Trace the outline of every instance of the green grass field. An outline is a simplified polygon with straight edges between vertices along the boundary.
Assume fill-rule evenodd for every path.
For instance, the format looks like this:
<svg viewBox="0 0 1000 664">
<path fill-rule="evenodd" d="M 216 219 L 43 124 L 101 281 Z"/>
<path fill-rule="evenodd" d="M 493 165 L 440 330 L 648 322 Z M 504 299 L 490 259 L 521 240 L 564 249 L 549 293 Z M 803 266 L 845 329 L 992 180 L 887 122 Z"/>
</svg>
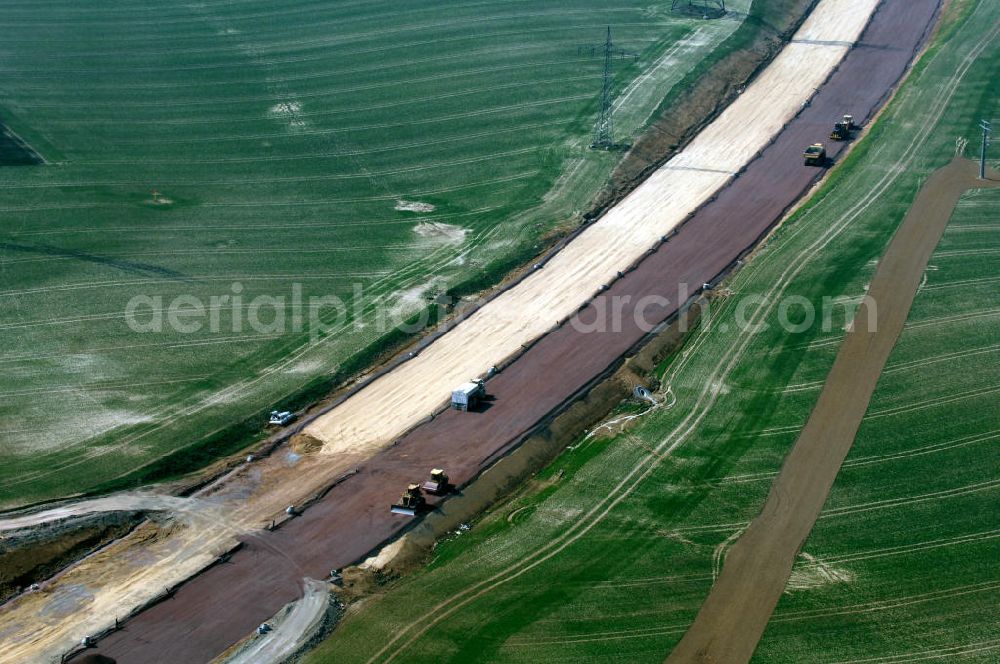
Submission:
<svg viewBox="0 0 1000 664">
<path fill-rule="evenodd" d="M 19 504 L 84 491 L 136 483 L 194 468 L 259 433 L 264 414 L 274 405 L 300 405 L 363 365 L 387 340 L 387 327 L 375 324 L 376 307 L 403 318 L 424 308 L 435 293 L 487 286 L 536 251 L 545 232 L 577 221 L 621 155 L 588 151 L 603 61 L 589 51 L 611 24 L 616 43 L 641 57 L 616 61 L 616 86 L 624 102 L 616 119 L 619 140 L 637 136 L 672 89 L 738 27 L 749 0 L 730 2 L 735 12 L 719 22 L 672 16 L 666 7 L 633 2 L 336 2 L 247 0 L 166 5 L 144 1 L 87 5 L 63 1 L 6 3 L 1 18 L 0 117 L 51 165 L 0 168 L 0 326 L 0 505 Z M 199 332 L 135 332 L 126 324 L 125 309 L 134 296 L 161 298 L 139 309 L 144 323 L 183 295 L 208 307 Z M 301 331 L 293 327 L 293 287 L 307 305 L 311 296 L 337 295 L 350 306 L 342 326 L 328 307 L 321 317 L 329 331 L 310 336 L 306 307 Z M 416 211 L 396 210 L 399 201 L 427 204 Z M 247 325 L 256 312 L 263 326 Z M 281 312 L 285 325 L 269 326 Z"/>
<path fill-rule="evenodd" d="M 978 119 L 997 117 L 997 101 L 989 92 L 1000 54 L 989 0 L 952 2 L 937 40 L 877 125 L 819 192 L 730 283 L 736 295 L 719 300 L 681 351 L 661 367 L 669 406 L 651 411 L 628 434 L 581 439 L 540 475 L 542 489 L 518 496 L 465 533 L 438 544 L 432 564 L 351 610 L 331 637 L 313 653 L 310 662 L 420 659 L 453 662 L 660 662 L 684 633 L 710 588 L 730 542 L 759 510 L 776 473 L 814 403 L 839 346 L 848 310 L 854 310 L 886 245 L 923 179 L 954 156 L 957 138 L 975 142 Z M 912 661 L 930 654 L 967 652 L 971 661 L 996 661 L 1000 580 L 992 563 L 999 554 L 995 521 L 1000 421 L 995 404 L 1000 375 L 997 361 L 997 194 L 974 193 L 964 199 L 929 269 L 908 325 L 887 366 L 856 443 L 755 657 L 760 662 Z M 824 297 L 838 299 L 830 324 L 791 334 L 779 326 L 777 302 L 785 295 L 802 296 L 819 308 Z M 738 303 L 755 294 L 766 298 L 741 312 L 745 320 L 766 325 L 751 334 L 737 325 Z"/>
</svg>

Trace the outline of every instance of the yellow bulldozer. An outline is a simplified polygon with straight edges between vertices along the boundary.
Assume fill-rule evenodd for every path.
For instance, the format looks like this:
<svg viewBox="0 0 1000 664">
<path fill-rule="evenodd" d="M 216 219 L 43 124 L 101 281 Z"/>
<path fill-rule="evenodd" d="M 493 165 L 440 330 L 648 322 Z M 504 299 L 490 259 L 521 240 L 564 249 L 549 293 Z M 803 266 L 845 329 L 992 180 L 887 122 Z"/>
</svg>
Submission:
<svg viewBox="0 0 1000 664">
<path fill-rule="evenodd" d="M 392 513 L 410 516 L 414 516 L 426 506 L 426 500 L 422 494 L 420 485 L 416 484 L 409 484 L 406 490 L 401 496 L 399 502 L 392 505 L 391 510 Z"/>
<path fill-rule="evenodd" d="M 852 135 L 852 131 L 858 128 L 853 121 L 853 116 L 845 114 L 840 121 L 835 124 L 833 129 L 830 134 L 830 139 L 832 140 L 845 141 L 850 139 Z"/>
</svg>

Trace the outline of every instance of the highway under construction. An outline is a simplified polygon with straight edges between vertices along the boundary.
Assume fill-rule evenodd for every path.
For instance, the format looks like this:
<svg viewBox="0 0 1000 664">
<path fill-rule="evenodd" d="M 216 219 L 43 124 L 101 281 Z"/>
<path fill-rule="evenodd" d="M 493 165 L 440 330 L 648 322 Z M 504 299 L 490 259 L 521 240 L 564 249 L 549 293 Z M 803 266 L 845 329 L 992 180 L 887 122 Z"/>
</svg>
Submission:
<svg viewBox="0 0 1000 664">
<path fill-rule="evenodd" d="M 716 173 L 705 174 L 704 199 L 695 198 L 697 210 L 689 216 L 685 209 L 666 241 L 648 241 L 649 232 L 621 233 L 612 224 L 610 237 L 594 232 L 602 247 L 617 235 L 640 247 L 641 261 L 619 265 L 623 275 L 604 284 L 607 277 L 598 271 L 598 295 L 577 313 L 581 321 L 593 321 L 612 297 L 621 302 L 620 325 L 589 334 L 563 320 L 545 321 L 538 335 L 528 329 L 530 342 L 485 383 L 490 407 L 470 410 L 446 409 L 426 422 L 427 407 L 418 402 L 416 421 L 392 418 L 364 404 L 366 391 L 377 402 L 386 398 L 375 380 L 305 430 L 335 459 L 352 440 L 371 452 L 369 458 L 358 457 L 357 471 L 346 476 L 315 502 L 273 531 L 263 530 L 241 538 L 242 546 L 223 562 L 210 567 L 172 591 L 169 598 L 147 607 L 75 657 L 100 653 L 120 662 L 207 662 L 239 641 L 289 602 L 302 595 L 305 579 L 326 579 L 332 570 L 357 562 L 406 529 L 414 520 L 390 511 L 390 505 L 410 483 L 424 480 L 431 468 L 447 470 L 446 481 L 461 488 L 614 370 L 622 357 L 641 346 L 652 335 L 635 317 L 637 302 L 655 302 L 643 311 L 646 322 L 668 323 L 686 303 L 676 296 L 682 284 L 690 284 L 692 299 L 704 284 L 714 284 L 746 256 L 825 172 L 802 165 L 803 149 L 823 141 L 826 159 L 837 161 L 849 143 L 829 139 L 832 126 L 848 113 L 861 128 L 877 113 L 926 41 L 939 8 L 939 0 L 882 0 L 858 27 L 859 36 L 833 46 L 800 38 L 798 49 L 830 63 L 830 73 L 782 123 L 782 128 L 744 163 L 723 164 Z M 698 172 L 691 161 L 707 154 L 710 133 L 739 131 L 724 123 L 694 140 L 680 160 L 670 162 L 643 186 L 671 187 L 671 173 Z M 450 389 L 512 354 L 506 353 L 473 363 L 474 371 L 460 365 L 461 381 L 448 373 L 437 380 Z M 359 430 L 351 426 L 351 401 L 355 399 L 375 429 Z M 857 4 L 826 1 L 816 11 L 857 13 Z M 422 350 L 419 357 L 434 358 L 434 346 L 460 330 L 461 324 Z M 571 247 L 585 236 L 586 231 L 552 259 L 575 260 Z M 406 380 L 412 391 L 427 392 L 427 381 Z M 442 402 L 448 393 L 431 390 L 430 400 Z M 396 369 L 416 370 L 421 365 L 408 361 Z M 425 498 L 432 508 L 441 498 L 429 493 Z M 509 341 L 518 348 L 525 338 L 512 336 Z M 650 210 L 640 205 L 632 214 L 641 216 Z M 581 250 L 596 250 L 584 242 Z"/>
</svg>

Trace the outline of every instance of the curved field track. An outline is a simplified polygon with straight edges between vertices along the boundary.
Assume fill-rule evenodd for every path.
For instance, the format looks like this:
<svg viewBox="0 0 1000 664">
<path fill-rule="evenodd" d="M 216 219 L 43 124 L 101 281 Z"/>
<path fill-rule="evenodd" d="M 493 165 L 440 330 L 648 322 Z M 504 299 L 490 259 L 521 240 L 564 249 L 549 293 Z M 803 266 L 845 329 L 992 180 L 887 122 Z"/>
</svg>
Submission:
<svg viewBox="0 0 1000 664">
<path fill-rule="evenodd" d="M 845 338 L 816 405 L 775 482 L 761 512 L 728 551 L 722 571 L 691 628 L 668 658 L 667 662 L 748 662 L 786 585 L 802 545 L 816 521 L 841 466 L 852 445 L 886 361 L 902 331 L 930 257 L 940 239 L 962 194 L 969 189 L 1000 186 L 1000 180 L 977 181 L 977 164 L 958 157 L 949 166 L 934 173 L 925 183 L 879 264 L 868 293 L 855 318 L 856 325 Z"/>
<path fill-rule="evenodd" d="M 620 355 L 642 340 L 646 331 L 632 323 L 629 308 L 622 330 L 588 335 L 567 325 L 550 332 L 489 384 L 496 399 L 489 410 L 465 416 L 450 411 L 419 427 L 393 447 L 363 463 L 360 472 L 331 490 L 300 517 L 248 541 L 223 565 L 217 565 L 179 588 L 171 600 L 151 607 L 99 642 L 100 649 L 122 662 L 198 661 L 238 640 L 295 596 L 301 577 L 321 578 L 332 568 L 349 564 L 401 530 L 407 523 L 386 513 L 398 485 L 426 473 L 427 467 L 442 463 L 459 483 L 465 483 L 516 443 L 551 412 L 612 366 Z M 906 69 L 932 23 L 938 4 L 932 0 L 916 2 L 883 1 L 858 45 L 851 50 L 823 88 L 728 188 L 681 227 L 677 235 L 613 285 L 607 295 L 657 295 L 675 298 L 678 283 L 700 283 L 714 278 L 755 242 L 819 176 L 819 171 L 801 167 L 801 147 L 829 131 L 830 120 L 849 110 L 860 120 L 870 118 Z M 648 314 L 663 320 L 677 308 L 673 302 Z M 643 467 L 623 479 L 620 488 L 642 475 Z M 611 509 L 604 503 L 596 511 Z"/>
</svg>

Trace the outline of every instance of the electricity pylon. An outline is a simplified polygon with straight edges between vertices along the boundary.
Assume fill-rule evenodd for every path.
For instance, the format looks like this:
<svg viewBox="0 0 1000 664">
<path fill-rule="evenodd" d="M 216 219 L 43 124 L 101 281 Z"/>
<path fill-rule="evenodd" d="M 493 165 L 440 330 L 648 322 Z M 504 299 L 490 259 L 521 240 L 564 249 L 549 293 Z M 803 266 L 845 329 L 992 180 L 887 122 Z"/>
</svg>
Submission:
<svg viewBox="0 0 1000 664">
<path fill-rule="evenodd" d="M 594 132 L 594 137 L 591 147 L 597 149 L 609 149 L 614 146 L 613 133 L 612 100 L 612 94 L 613 74 L 612 70 L 613 48 L 610 26 L 608 26 L 604 49 L 604 65 L 600 109 Z"/>
<path fill-rule="evenodd" d="M 987 151 L 990 141 L 991 127 L 991 123 L 985 120 L 981 120 L 980 125 L 983 134 L 982 138 L 979 174 L 979 179 L 986 179 L 986 163 Z"/>
</svg>

